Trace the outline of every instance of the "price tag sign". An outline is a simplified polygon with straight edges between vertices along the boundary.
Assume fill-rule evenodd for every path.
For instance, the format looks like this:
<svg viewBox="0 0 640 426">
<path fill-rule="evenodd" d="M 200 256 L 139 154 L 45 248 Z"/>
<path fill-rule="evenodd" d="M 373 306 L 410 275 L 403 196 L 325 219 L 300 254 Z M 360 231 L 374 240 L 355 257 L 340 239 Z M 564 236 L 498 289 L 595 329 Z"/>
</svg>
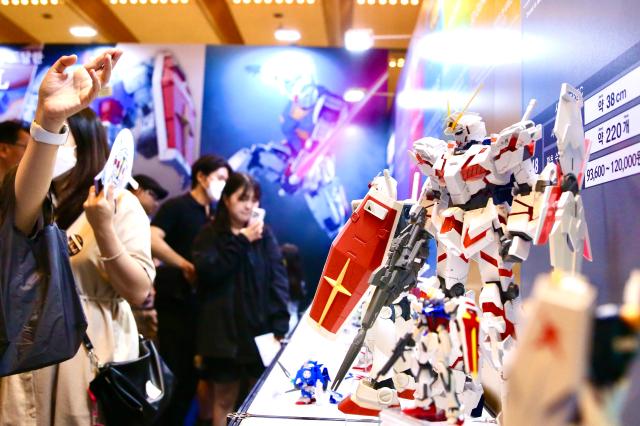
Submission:
<svg viewBox="0 0 640 426">
<path fill-rule="evenodd" d="M 636 144 L 588 162 L 585 171 L 585 188 L 594 186 L 640 173 L 640 143 Z"/>
</svg>

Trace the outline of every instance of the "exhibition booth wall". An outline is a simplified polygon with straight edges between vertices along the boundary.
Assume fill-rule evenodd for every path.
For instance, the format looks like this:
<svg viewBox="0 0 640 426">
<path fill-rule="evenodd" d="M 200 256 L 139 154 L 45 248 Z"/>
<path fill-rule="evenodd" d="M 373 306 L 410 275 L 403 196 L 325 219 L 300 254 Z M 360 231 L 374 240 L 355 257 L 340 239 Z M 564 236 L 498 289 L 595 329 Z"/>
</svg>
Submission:
<svg viewBox="0 0 640 426">
<path fill-rule="evenodd" d="M 388 138 L 387 77 L 388 51 L 378 49 L 355 55 L 343 49 L 283 47 L 117 44 L 125 52 L 114 73 L 110 87 L 91 105 L 107 127 L 111 142 L 122 127 L 131 128 L 136 141 L 136 155 L 133 174 L 143 173 L 155 178 L 174 196 L 188 189 L 190 165 L 200 154 L 215 153 L 231 160 L 233 167 L 254 174 L 261 182 L 267 223 L 273 227 L 281 243 L 293 243 L 299 247 L 309 289 L 312 296 L 333 236 L 351 213 L 350 200 L 360 198 L 366 193 L 369 180 L 385 167 L 385 146 Z M 17 118 L 30 123 L 35 112 L 37 88 L 45 72 L 57 57 L 64 54 L 78 54 L 81 63 L 108 46 L 84 45 L 39 45 L 35 46 L 0 46 L 0 121 Z"/>
</svg>

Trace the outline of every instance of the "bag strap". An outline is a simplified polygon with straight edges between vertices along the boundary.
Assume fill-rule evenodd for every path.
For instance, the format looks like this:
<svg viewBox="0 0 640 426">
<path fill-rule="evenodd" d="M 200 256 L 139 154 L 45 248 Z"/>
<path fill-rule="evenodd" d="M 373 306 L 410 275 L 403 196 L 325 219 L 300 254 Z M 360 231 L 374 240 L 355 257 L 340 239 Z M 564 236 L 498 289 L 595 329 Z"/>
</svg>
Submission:
<svg viewBox="0 0 640 426">
<path fill-rule="evenodd" d="M 92 343 L 90 339 L 86 333 L 85 333 L 83 337 L 83 344 L 88 354 L 91 365 L 96 372 L 98 372 L 102 366 L 99 361 L 99 359 L 96 354 Z"/>
<path fill-rule="evenodd" d="M 42 208 L 45 225 L 53 225 L 55 218 L 53 202 L 51 190 L 49 190 L 43 202 L 43 208 Z"/>
</svg>

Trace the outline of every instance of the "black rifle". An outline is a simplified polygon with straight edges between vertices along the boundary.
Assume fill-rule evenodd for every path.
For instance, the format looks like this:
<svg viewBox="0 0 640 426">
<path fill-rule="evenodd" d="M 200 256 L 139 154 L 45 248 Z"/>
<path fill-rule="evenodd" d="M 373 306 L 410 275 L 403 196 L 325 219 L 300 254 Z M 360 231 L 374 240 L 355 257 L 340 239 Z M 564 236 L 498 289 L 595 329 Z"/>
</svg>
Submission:
<svg viewBox="0 0 640 426">
<path fill-rule="evenodd" d="M 332 390 L 336 391 L 356 358 L 364 342 L 367 332 L 373 325 L 383 307 L 388 306 L 404 292 L 416 286 L 418 274 L 428 255 L 428 241 L 430 237 L 425 229 L 426 217 L 426 209 L 420 207 L 412 213 L 408 224 L 392 241 L 389 252 L 384 264 L 375 270 L 369 280 L 369 284 L 376 287 L 363 318 L 361 327 L 358 332 L 345 356 L 332 386 Z"/>
</svg>

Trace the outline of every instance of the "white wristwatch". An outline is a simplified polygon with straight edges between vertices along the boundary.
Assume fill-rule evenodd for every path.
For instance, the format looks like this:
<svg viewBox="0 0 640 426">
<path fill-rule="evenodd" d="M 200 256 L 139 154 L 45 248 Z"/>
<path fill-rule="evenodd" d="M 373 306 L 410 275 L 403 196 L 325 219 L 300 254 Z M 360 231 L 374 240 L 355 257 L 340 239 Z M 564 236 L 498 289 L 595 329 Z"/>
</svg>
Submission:
<svg viewBox="0 0 640 426">
<path fill-rule="evenodd" d="M 46 130 L 33 120 L 30 127 L 30 135 L 36 142 L 60 146 L 66 143 L 69 132 L 68 126 L 65 124 L 61 129 L 60 133 L 53 133 Z"/>
</svg>

